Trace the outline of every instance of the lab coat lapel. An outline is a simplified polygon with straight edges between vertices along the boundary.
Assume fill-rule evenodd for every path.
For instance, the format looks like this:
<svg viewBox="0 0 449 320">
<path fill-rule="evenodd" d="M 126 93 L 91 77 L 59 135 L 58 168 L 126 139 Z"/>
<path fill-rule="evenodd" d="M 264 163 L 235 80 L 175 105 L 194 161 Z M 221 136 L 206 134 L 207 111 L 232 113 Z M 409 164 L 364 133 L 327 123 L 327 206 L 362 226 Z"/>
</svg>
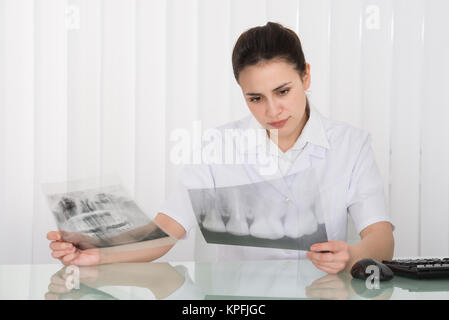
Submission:
<svg viewBox="0 0 449 320">
<path fill-rule="evenodd" d="M 311 143 L 307 143 L 300 155 L 297 158 L 288 172 L 287 175 L 296 174 L 307 169 L 319 167 L 324 164 L 326 152 L 326 148 Z"/>
<path fill-rule="evenodd" d="M 278 158 L 271 156 L 264 157 L 262 153 L 258 153 L 257 164 L 248 164 L 245 166 L 249 178 L 252 183 L 264 183 L 269 186 L 270 186 L 287 202 L 294 198 L 292 191 L 287 182 L 286 178 L 282 174 L 276 161 Z M 297 170 L 304 170 L 310 166 L 310 162 L 308 154 L 308 149 L 304 150 L 305 154 L 302 153 L 295 162 Z"/>
<path fill-rule="evenodd" d="M 316 170 L 323 166 L 325 162 L 326 150 L 324 147 L 309 143 L 308 142 L 302 153 L 298 157 L 292 166 L 288 173 L 288 176 L 294 176 L 290 179 L 287 187 L 290 192 L 290 199 L 292 199 L 294 203 L 298 203 L 300 196 L 297 192 L 302 192 L 296 187 L 302 182 L 297 180 L 307 176 L 310 180 L 311 175 L 306 173 L 312 173 L 312 172 L 307 172 L 305 171 Z M 314 188 L 319 181 L 310 181 L 310 188 Z M 317 179 L 317 177 L 313 171 L 313 176 Z M 308 190 L 311 192 L 313 190 Z"/>
<path fill-rule="evenodd" d="M 288 198 L 290 193 L 287 185 L 276 161 L 274 157 L 264 154 L 260 152 L 255 156 L 254 161 L 245 164 L 245 169 L 249 179 L 253 183 L 259 185 L 262 183 L 272 187 L 278 194 L 284 198 Z"/>
</svg>

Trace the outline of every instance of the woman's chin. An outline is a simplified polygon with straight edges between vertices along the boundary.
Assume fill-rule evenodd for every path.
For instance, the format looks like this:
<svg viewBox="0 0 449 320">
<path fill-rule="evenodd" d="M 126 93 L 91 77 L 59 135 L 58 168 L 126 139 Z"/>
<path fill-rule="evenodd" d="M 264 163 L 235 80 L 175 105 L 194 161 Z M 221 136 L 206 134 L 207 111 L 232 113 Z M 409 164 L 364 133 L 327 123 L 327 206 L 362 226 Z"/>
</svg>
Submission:
<svg viewBox="0 0 449 320">
<path fill-rule="evenodd" d="M 291 135 L 291 130 L 288 129 L 290 128 L 283 127 L 281 128 L 269 129 L 270 133 L 270 137 L 274 137 L 283 138 L 287 137 Z"/>
</svg>

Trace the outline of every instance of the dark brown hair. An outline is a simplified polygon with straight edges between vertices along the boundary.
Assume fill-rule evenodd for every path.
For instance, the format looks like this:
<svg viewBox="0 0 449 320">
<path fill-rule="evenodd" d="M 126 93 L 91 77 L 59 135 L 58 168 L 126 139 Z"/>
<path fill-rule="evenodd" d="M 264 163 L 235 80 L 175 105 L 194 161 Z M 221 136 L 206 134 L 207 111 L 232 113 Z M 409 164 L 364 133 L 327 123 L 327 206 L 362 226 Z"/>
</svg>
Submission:
<svg viewBox="0 0 449 320">
<path fill-rule="evenodd" d="M 302 79 L 306 71 L 306 63 L 300 40 L 296 33 L 290 29 L 285 27 L 278 23 L 270 22 L 263 26 L 258 26 L 250 29 L 241 34 L 234 47 L 232 55 L 232 60 L 233 70 L 235 78 L 238 82 L 240 72 L 247 66 L 254 65 L 261 61 L 276 59 L 283 59 L 288 63 L 292 64 L 297 71 Z"/>
</svg>

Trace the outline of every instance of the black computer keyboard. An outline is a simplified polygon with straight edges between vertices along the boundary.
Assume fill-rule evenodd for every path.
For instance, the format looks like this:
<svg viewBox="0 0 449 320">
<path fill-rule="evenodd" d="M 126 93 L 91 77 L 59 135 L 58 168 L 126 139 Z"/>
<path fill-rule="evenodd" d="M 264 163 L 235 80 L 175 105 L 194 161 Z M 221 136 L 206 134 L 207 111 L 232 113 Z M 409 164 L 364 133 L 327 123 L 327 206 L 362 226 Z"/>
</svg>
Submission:
<svg viewBox="0 0 449 320">
<path fill-rule="evenodd" d="M 426 259 L 417 258 L 415 259 L 399 259 L 387 260 L 381 261 L 386 265 L 393 271 L 395 276 L 401 276 L 411 278 L 420 279 L 443 278 L 449 278 L 449 258 L 445 258 L 441 259 L 434 258 L 430 259 L 426 258 Z"/>
</svg>

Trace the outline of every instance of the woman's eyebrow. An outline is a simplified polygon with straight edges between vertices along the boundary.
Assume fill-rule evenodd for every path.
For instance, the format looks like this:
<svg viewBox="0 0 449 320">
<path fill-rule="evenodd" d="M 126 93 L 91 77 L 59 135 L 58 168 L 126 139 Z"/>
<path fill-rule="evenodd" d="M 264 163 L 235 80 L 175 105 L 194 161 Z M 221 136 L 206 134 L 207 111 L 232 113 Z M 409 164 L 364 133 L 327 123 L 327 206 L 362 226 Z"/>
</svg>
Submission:
<svg viewBox="0 0 449 320">
<path fill-rule="evenodd" d="M 273 92 L 278 90 L 283 87 L 291 83 L 291 81 L 289 82 L 287 82 L 279 86 L 272 90 Z M 263 94 L 257 93 L 246 93 L 247 96 L 258 96 Z"/>
<path fill-rule="evenodd" d="M 291 81 L 289 82 L 287 82 L 279 86 L 272 90 L 273 92 L 276 91 L 281 88 L 291 83 Z"/>
</svg>

